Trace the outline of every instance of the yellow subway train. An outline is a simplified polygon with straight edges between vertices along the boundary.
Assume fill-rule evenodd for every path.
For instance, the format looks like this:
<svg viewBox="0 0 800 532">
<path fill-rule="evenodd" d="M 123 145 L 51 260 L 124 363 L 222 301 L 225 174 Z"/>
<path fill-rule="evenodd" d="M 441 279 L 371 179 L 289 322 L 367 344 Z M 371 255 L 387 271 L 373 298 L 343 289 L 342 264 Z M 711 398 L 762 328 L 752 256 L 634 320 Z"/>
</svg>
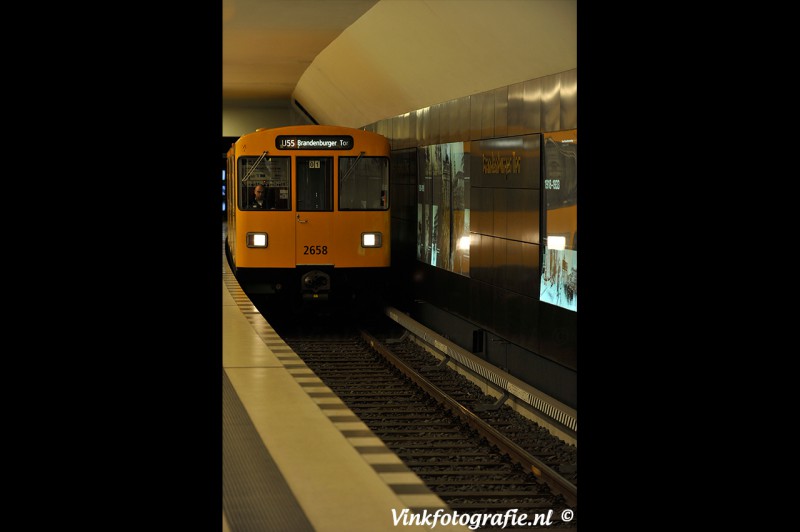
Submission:
<svg viewBox="0 0 800 532">
<path fill-rule="evenodd" d="M 285 296 L 291 301 L 320 301 L 353 299 L 379 290 L 390 266 L 390 146 L 387 138 L 374 132 L 338 126 L 299 125 L 255 130 L 238 138 L 228 150 L 226 168 L 226 251 L 231 268 L 246 292 L 267 296 Z"/>
</svg>

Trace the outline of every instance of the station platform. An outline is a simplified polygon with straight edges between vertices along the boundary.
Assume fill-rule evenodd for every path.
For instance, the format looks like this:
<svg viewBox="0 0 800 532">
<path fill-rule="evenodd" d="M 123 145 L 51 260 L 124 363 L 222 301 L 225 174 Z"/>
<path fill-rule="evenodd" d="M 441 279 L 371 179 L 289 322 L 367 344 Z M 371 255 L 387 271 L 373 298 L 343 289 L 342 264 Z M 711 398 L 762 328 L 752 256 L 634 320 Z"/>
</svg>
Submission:
<svg viewBox="0 0 800 532">
<path fill-rule="evenodd" d="M 239 286 L 226 260 L 223 245 L 222 298 L 222 399 L 223 532 L 259 531 L 346 531 L 431 530 L 428 524 L 415 524 L 411 517 L 449 510 L 443 501 L 426 487 L 416 474 L 407 468 L 302 361 L 275 332 Z M 457 531 L 470 529 L 459 525 L 444 526 L 440 523 L 436 528 Z M 395 520 L 404 515 L 409 519 L 405 523 Z"/>
</svg>

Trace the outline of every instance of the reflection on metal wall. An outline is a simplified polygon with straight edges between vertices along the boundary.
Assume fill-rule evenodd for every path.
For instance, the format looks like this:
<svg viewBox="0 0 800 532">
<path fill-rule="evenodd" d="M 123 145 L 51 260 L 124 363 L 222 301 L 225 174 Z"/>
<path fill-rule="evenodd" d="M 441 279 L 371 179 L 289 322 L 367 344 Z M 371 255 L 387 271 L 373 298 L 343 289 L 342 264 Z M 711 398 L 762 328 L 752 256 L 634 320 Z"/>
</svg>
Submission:
<svg viewBox="0 0 800 532">
<path fill-rule="evenodd" d="M 362 128 L 378 132 L 389 138 L 393 150 L 424 145 L 522 135 L 577 128 L 577 69 L 568 71 L 448 101 L 379 121 Z"/>
<path fill-rule="evenodd" d="M 419 287 L 431 303 L 454 312 L 521 347 L 574 370 L 577 366 L 575 314 L 553 305 L 541 305 L 539 280 L 542 274 L 542 249 L 541 206 L 544 199 L 541 180 L 542 135 L 577 128 L 577 69 L 459 98 L 385 119 L 363 127 L 388 137 L 393 151 L 417 149 L 418 175 L 401 175 L 413 165 L 392 166 L 392 184 L 413 182 L 432 189 L 403 195 L 393 194 L 393 250 L 416 250 L 417 260 L 440 269 L 442 275 L 466 275 L 469 288 L 468 303 L 441 290 Z M 437 210 L 445 203 L 435 201 L 437 179 L 440 189 L 445 173 L 454 191 L 454 170 L 447 172 L 434 165 L 424 166 L 431 157 L 440 157 L 447 144 L 461 146 L 468 162 L 469 189 L 464 194 L 463 219 L 456 219 L 454 200 L 452 217 L 446 217 Z M 468 252 L 459 257 L 457 241 L 461 242 L 465 232 L 470 233 Z M 484 164 L 494 165 L 495 171 L 483 172 Z M 459 224 L 462 234 L 459 238 L 454 223 Z M 406 206 L 401 198 L 415 203 Z"/>
<path fill-rule="evenodd" d="M 541 134 L 531 134 L 523 136 L 489 139 L 471 143 L 470 159 L 472 172 L 471 197 L 474 203 L 471 214 L 475 223 L 470 229 L 476 243 L 471 250 L 471 257 L 480 267 L 474 268 L 470 275 L 474 279 L 489 283 L 503 290 L 508 290 L 526 297 L 538 297 L 538 284 L 531 281 L 538 279 L 539 266 L 540 182 L 540 172 Z"/>
</svg>

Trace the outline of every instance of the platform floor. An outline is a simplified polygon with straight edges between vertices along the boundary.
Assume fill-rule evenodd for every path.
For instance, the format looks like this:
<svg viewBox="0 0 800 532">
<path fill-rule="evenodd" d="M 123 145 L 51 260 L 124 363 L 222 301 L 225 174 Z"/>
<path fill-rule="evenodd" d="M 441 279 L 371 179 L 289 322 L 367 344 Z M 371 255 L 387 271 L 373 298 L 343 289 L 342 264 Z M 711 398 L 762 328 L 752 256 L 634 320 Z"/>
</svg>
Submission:
<svg viewBox="0 0 800 532">
<path fill-rule="evenodd" d="M 420 516 L 438 510 L 449 511 L 446 505 L 333 394 L 280 338 L 240 288 L 227 263 L 223 249 L 222 316 L 223 370 L 222 374 L 223 416 L 223 531 L 365 531 L 430 530 L 431 526 L 395 524 L 394 518 L 404 510 Z M 466 527 L 450 525 L 447 530 L 470 530 Z"/>
</svg>

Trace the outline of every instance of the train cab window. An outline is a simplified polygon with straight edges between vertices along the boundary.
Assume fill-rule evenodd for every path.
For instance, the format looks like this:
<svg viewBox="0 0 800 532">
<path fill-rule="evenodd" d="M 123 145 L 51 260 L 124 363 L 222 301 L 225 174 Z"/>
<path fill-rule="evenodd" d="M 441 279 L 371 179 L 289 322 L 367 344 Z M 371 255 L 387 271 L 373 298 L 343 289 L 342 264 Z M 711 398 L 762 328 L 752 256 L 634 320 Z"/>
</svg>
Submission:
<svg viewBox="0 0 800 532">
<path fill-rule="evenodd" d="M 239 208 L 243 210 L 289 210 L 291 197 L 291 157 L 271 157 L 266 155 L 259 156 L 243 156 L 239 158 L 238 163 L 239 188 L 238 201 Z"/>
<path fill-rule="evenodd" d="M 339 157 L 339 210 L 386 210 L 389 206 L 388 198 L 389 182 L 389 159 L 385 157 Z"/>
<path fill-rule="evenodd" d="M 296 161 L 297 169 L 297 211 L 333 211 L 333 205 L 333 166 L 331 157 L 297 157 Z"/>
</svg>

